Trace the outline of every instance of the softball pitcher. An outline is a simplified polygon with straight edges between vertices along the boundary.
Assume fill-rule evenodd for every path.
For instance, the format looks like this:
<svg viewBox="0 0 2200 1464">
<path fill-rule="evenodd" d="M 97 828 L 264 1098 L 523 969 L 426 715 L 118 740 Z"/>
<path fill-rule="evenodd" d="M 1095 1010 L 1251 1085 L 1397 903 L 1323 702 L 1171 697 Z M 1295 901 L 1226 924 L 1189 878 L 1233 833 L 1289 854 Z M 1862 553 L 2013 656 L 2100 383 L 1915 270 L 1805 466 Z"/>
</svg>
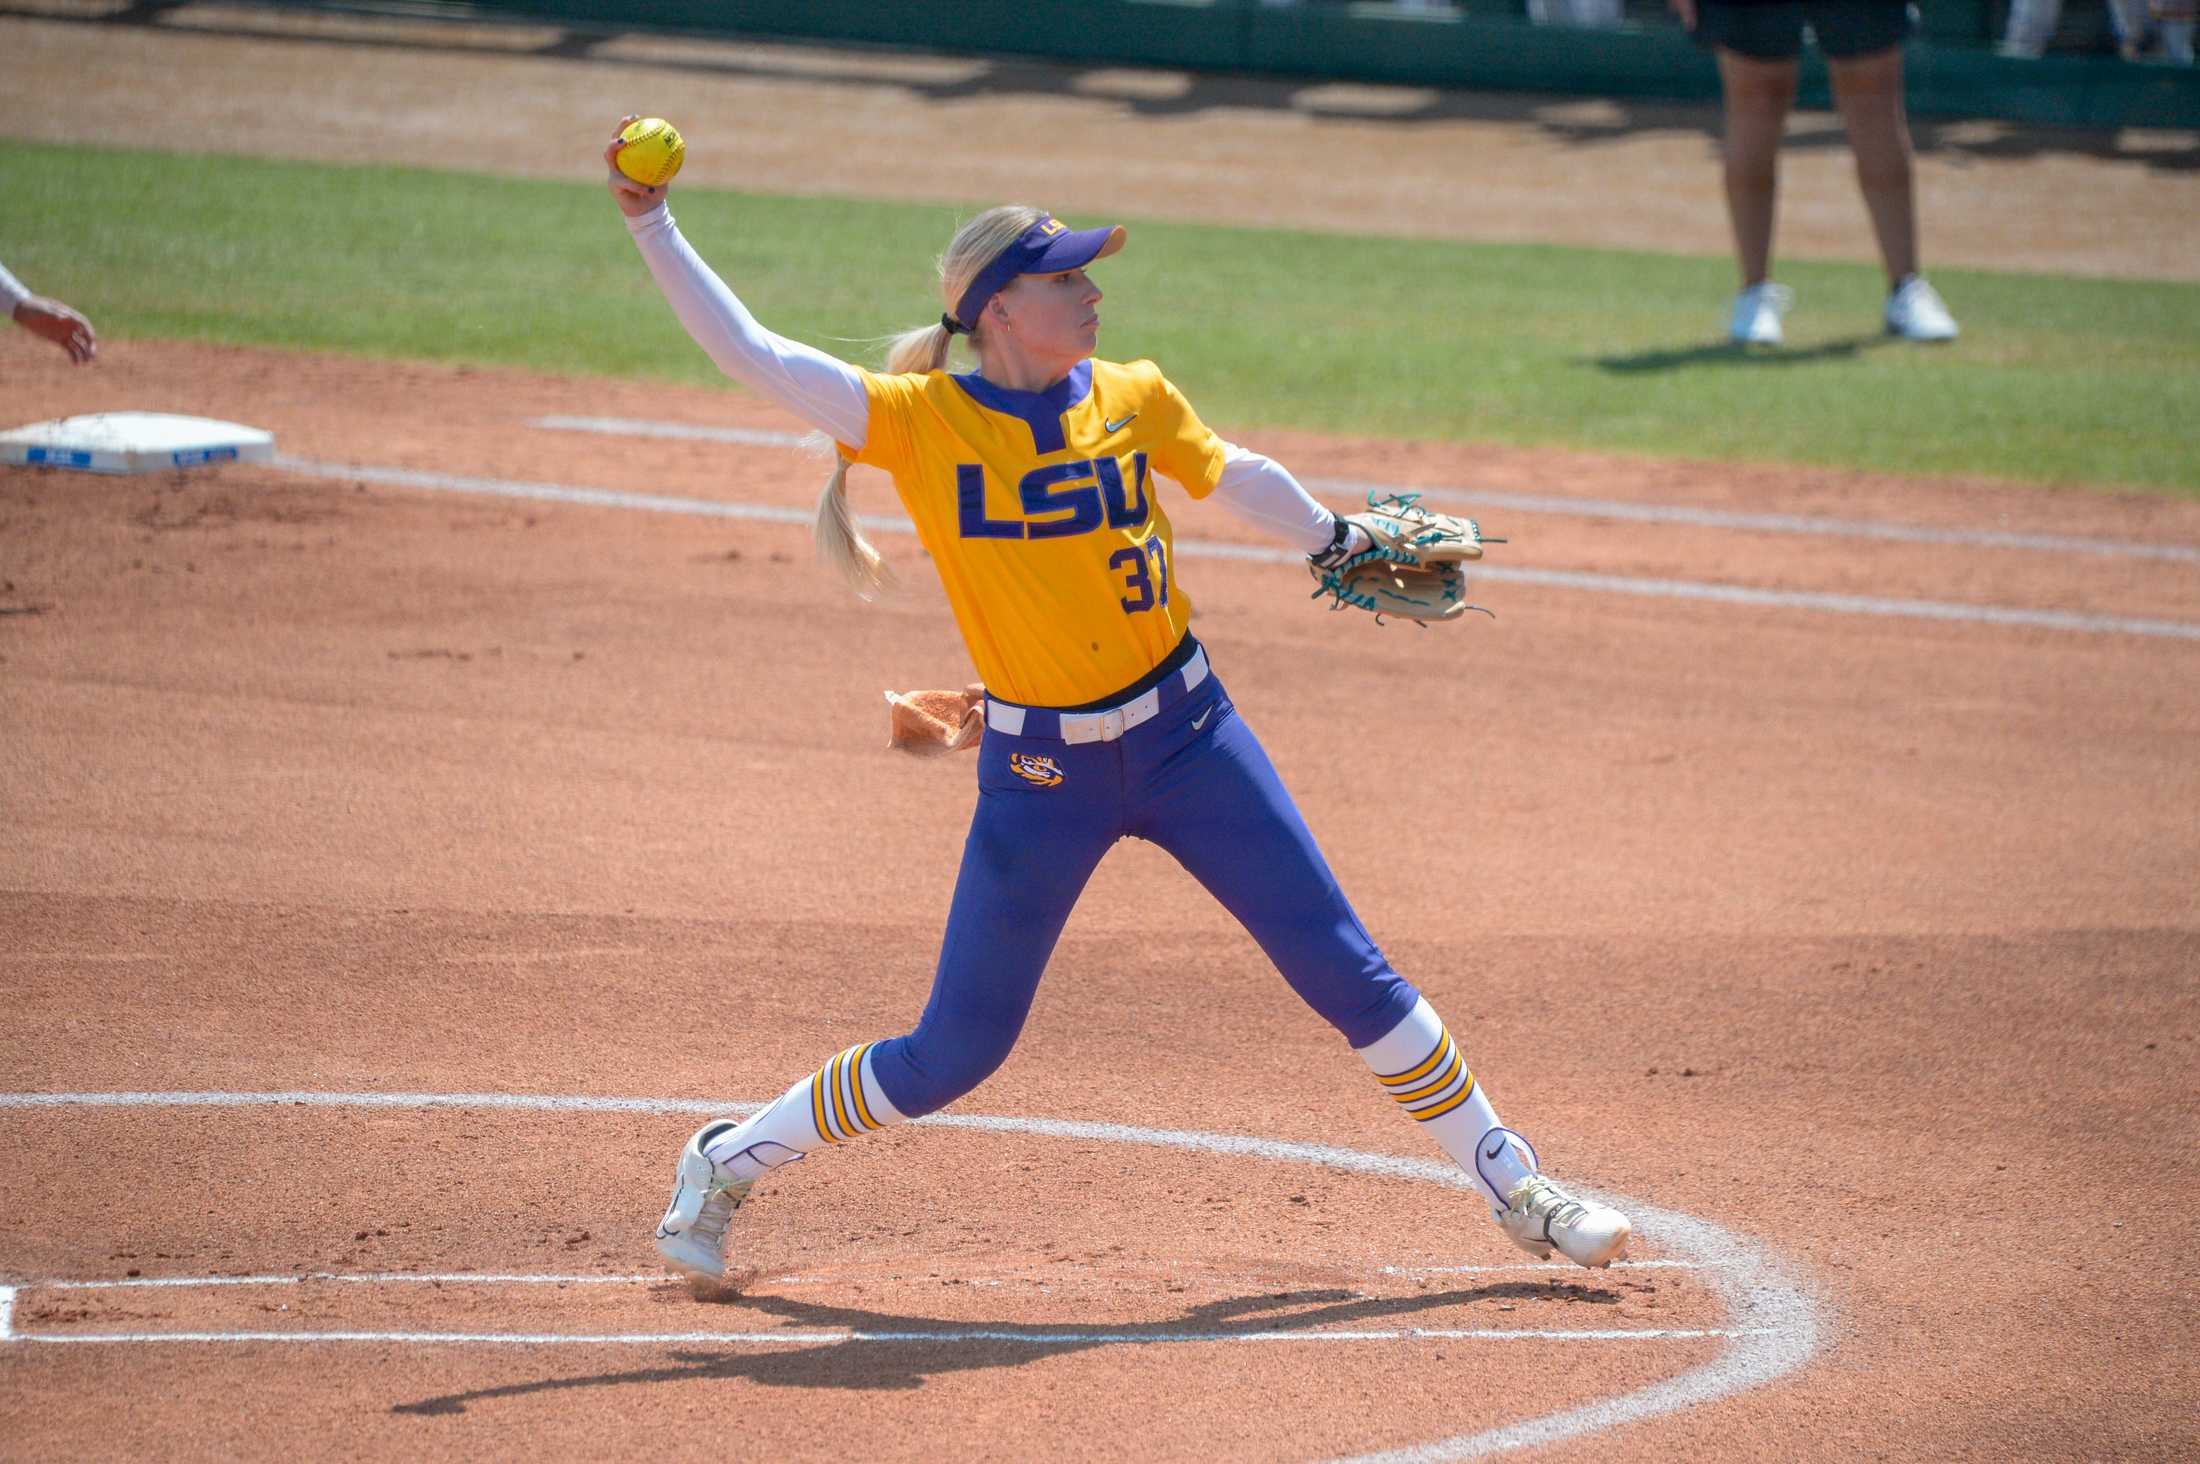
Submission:
<svg viewBox="0 0 2200 1464">
<path fill-rule="evenodd" d="M 687 330 L 725 373 L 827 432 L 840 447 L 817 517 L 820 552 L 868 593 L 884 567 L 856 530 L 843 487 L 851 462 L 887 471 L 936 567 L 986 693 L 976 803 L 929 1000 L 913 1032 L 843 1050 L 748 1120 L 708 1122 L 687 1141 L 655 1243 L 675 1268 L 721 1277 L 726 1226 L 760 1175 L 796 1158 L 940 1109 L 975 1088 L 1007 1058 L 1069 911 L 1111 845 L 1132 836 L 1165 848 L 1247 928 L 1295 991 L 1359 1053 L 1379 1085 L 1478 1181 L 1505 1233 L 1532 1254 L 1603 1267 L 1623 1253 L 1631 1228 L 1622 1213 L 1575 1197 L 1539 1172 L 1533 1148 L 1500 1120 L 1436 1011 L 1388 962 L 1354 913 L 1251 729 L 1241 718 L 1194 635 L 1157 478 L 1223 507 L 1325 561 L 1368 547 L 1364 530 L 1323 508 L 1277 463 L 1218 439 L 1153 363 L 1095 360 L 1101 293 L 1086 268 L 1124 247 L 1123 228 L 1073 229 L 1033 207 L 995 207 L 960 229 L 941 263 L 942 317 L 893 341 L 885 375 L 858 368 L 764 329 L 680 236 L 663 197 L 609 168 L 609 185 L 648 266 Z M 977 371 L 945 370 L 956 336 L 975 354 Z"/>
</svg>

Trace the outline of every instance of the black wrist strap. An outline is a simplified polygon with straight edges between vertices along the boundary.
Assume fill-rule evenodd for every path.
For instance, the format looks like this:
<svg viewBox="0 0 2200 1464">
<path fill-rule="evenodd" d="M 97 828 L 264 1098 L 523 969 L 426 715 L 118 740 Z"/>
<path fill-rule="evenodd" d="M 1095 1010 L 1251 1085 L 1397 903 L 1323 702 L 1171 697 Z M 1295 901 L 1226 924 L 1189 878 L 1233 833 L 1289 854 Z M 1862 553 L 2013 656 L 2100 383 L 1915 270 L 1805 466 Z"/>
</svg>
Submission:
<svg viewBox="0 0 2200 1464">
<path fill-rule="evenodd" d="M 1350 533 L 1350 524 L 1345 516 L 1337 515 L 1334 519 L 1331 542 L 1321 550 L 1307 556 L 1317 569 L 1328 570 L 1338 567 L 1348 557 L 1347 550 Z"/>
</svg>

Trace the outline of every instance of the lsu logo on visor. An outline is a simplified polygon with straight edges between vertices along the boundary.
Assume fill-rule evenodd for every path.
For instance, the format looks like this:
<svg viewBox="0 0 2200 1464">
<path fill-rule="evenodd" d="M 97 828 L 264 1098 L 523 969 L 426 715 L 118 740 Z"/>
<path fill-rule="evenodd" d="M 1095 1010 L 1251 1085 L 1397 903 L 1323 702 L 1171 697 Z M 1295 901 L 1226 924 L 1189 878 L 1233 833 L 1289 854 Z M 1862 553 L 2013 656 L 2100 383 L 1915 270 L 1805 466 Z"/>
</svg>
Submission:
<svg viewBox="0 0 2200 1464">
<path fill-rule="evenodd" d="M 1008 760 L 1010 770 L 1019 777 L 1037 786 L 1050 787 L 1063 783 L 1064 775 L 1054 760 L 1048 757 L 1021 753 L 1011 753 Z"/>
</svg>

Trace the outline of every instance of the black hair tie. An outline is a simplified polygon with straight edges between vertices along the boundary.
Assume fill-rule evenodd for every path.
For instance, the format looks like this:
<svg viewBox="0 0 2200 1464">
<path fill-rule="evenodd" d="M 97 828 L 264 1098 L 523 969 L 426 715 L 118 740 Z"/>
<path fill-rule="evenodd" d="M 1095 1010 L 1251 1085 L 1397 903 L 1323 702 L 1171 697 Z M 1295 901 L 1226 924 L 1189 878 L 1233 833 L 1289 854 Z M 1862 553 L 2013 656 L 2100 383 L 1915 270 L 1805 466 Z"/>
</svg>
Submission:
<svg viewBox="0 0 2200 1464">
<path fill-rule="evenodd" d="M 940 324 L 951 336 L 959 334 L 964 335 L 972 334 L 971 329 L 964 325 L 951 314 L 944 312 L 940 318 Z"/>
</svg>

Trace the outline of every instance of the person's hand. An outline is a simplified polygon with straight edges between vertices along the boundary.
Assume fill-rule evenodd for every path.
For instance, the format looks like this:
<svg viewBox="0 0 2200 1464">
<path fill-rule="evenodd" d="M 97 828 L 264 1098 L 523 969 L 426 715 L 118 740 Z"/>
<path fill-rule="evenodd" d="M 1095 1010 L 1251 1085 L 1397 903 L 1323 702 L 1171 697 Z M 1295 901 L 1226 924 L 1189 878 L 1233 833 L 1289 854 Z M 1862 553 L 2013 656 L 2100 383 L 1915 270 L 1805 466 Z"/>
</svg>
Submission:
<svg viewBox="0 0 2200 1464">
<path fill-rule="evenodd" d="M 60 301 L 33 295 L 14 306 L 13 317 L 17 323 L 61 347 L 78 363 L 91 362 L 97 355 L 97 336 L 91 324 L 84 316 Z"/>
<path fill-rule="evenodd" d="M 639 114 L 630 114 L 622 118 L 604 154 L 608 175 L 608 186 L 622 213 L 631 218 L 649 213 L 665 201 L 669 185 L 652 188 L 641 185 L 620 172 L 616 164 L 617 154 L 624 144 L 619 135 L 627 125 L 639 119 Z"/>
<path fill-rule="evenodd" d="M 1691 32 L 1695 30 L 1697 22 L 1697 0 L 1668 0 L 1669 7 L 1675 12 L 1685 29 Z"/>
</svg>

